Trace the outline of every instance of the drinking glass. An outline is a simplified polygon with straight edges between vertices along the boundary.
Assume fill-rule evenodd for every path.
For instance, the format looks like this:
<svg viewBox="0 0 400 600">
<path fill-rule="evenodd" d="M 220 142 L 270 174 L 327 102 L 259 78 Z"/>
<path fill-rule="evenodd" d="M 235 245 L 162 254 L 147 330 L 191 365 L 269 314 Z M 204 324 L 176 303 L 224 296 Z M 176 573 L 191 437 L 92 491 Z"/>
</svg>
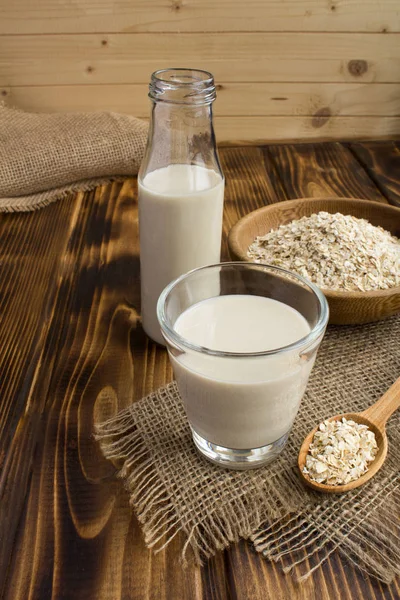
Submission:
<svg viewBox="0 0 400 600">
<path fill-rule="evenodd" d="M 269 462 L 277 457 L 286 443 L 304 393 L 328 321 L 329 309 L 324 295 L 315 285 L 298 275 L 277 267 L 253 263 L 233 262 L 207 266 L 193 270 L 175 280 L 166 287 L 159 298 L 157 309 L 158 318 L 191 429 L 194 443 L 200 453 L 216 464 L 235 469 L 254 468 Z M 214 297 L 234 294 L 259 296 L 276 300 L 298 311 L 308 323 L 309 333 L 302 338 L 286 346 L 257 352 L 237 352 L 221 351 L 196 345 L 177 332 L 174 326 L 180 315 L 194 304 Z"/>
</svg>

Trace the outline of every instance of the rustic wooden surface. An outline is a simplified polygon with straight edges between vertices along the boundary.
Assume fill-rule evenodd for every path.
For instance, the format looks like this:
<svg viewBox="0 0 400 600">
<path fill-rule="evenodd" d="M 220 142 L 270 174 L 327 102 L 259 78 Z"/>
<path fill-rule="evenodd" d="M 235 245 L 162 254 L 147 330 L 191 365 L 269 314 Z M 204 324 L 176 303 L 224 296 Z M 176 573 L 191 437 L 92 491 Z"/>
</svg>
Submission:
<svg viewBox="0 0 400 600">
<path fill-rule="evenodd" d="M 11 3 L 4 3 L 0 25 L 0 33 L 20 34 L 65 33 L 84 33 L 89 31 L 136 32 L 189 32 L 210 31 L 221 32 L 260 31 L 260 27 L 267 25 L 270 31 L 296 31 L 311 32 L 315 31 L 380 32 L 400 32 L 400 22 L 397 0 L 385 0 L 377 11 L 375 0 L 357 0 L 327 3 L 320 0 L 302 0 L 301 5 L 295 6 L 291 3 L 283 3 L 278 0 L 255 0 L 245 3 L 234 0 L 221 0 L 217 3 L 207 0 L 171 0 L 161 3 L 157 0 L 136 0 L 118 4 L 118 9 L 111 10 L 110 0 L 83 0 L 73 3 L 64 3 L 56 6 L 49 0 L 37 0 L 34 4 L 27 0 L 15 0 Z"/>
<path fill-rule="evenodd" d="M 400 580 L 387 587 L 359 572 L 336 553 L 304 583 L 298 584 L 277 565 L 264 562 L 245 541 L 218 555 L 202 569 L 191 567 L 183 571 L 178 559 L 183 540 L 178 535 L 167 549 L 154 557 L 144 546 L 139 527 L 120 483 L 115 479 L 113 467 L 103 459 L 92 437 L 93 423 L 110 411 L 110 394 L 103 391 L 111 386 L 115 392 L 115 407 L 122 407 L 170 380 L 172 375 L 165 351 L 148 341 L 140 326 L 136 183 L 130 181 L 111 185 L 56 203 L 34 214 L 0 215 L 0 466 L 0 596 L 8 600 L 93 600 L 271 600 L 343 600 L 396 599 L 400 597 Z M 297 145 L 222 149 L 221 157 L 227 181 L 224 229 L 224 256 L 227 256 L 226 233 L 239 217 L 258 207 L 296 196 L 352 196 L 392 202 L 400 196 L 399 157 L 397 146 L 390 144 L 345 146 L 335 143 L 326 145 Z"/>
<path fill-rule="evenodd" d="M 215 105 L 216 115 L 220 117 L 229 117 L 231 122 L 233 117 L 308 117 L 323 107 L 328 107 L 332 114 L 355 118 L 356 117 L 398 117 L 400 112 L 400 96 L 399 83 L 376 83 L 368 88 L 368 94 L 365 94 L 365 85 L 353 82 L 337 83 L 299 83 L 295 82 L 265 83 L 255 83 L 226 82 L 222 80 L 217 83 L 218 101 Z M 102 84 L 81 84 L 78 91 L 76 85 L 28 86 L 0 86 L 0 96 L 9 103 L 20 108 L 37 112 L 52 112 L 60 109 L 60 101 L 62 97 L 62 109 L 68 111 L 89 111 L 106 109 L 131 114 L 146 119 L 151 111 L 148 96 L 148 81 L 144 82 L 120 85 Z M 358 101 L 360 94 L 364 95 L 363 102 Z M 313 125 L 321 124 L 317 119 Z"/>
<path fill-rule="evenodd" d="M 44 112 L 79 110 L 112 110 L 147 117 L 150 111 L 147 90 L 150 74 L 155 70 L 173 65 L 191 66 L 212 71 L 218 85 L 218 100 L 215 105 L 215 124 L 218 142 L 265 143 L 274 140 L 360 140 L 400 136 L 400 13 L 397 0 L 385 0 L 378 4 L 372 0 L 217 0 L 76 0 L 56 3 L 51 0 L 0 0 L 0 100 L 26 110 Z"/>
</svg>

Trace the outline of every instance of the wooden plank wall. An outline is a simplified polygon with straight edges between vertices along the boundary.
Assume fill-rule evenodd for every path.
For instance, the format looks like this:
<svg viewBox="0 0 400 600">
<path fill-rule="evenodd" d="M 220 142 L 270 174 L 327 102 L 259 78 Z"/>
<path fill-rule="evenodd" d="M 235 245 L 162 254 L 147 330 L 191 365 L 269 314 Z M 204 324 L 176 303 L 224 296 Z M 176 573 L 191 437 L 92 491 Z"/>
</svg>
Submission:
<svg viewBox="0 0 400 600">
<path fill-rule="evenodd" d="M 289 139 L 360 139 L 396 136 L 400 131 L 400 0 L 196 0 L 77 0 L 73 2 L 50 0 L 0 0 L 0 99 L 25 109 L 42 111 L 110 109 L 146 117 L 149 112 L 147 85 L 151 71 L 171 66 L 185 66 L 203 68 L 213 72 L 220 88 L 215 109 L 218 141 L 250 142 Z"/>
</svg>

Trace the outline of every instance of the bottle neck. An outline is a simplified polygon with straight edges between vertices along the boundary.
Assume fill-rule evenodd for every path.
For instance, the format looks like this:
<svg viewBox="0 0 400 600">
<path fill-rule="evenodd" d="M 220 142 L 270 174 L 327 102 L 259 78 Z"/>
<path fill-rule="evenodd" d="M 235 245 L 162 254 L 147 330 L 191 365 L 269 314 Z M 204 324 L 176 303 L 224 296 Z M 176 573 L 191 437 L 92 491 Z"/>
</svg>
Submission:
<svg viewBox="0 0 400 600">
<path fill-rule="evenodd" d="M 157 73 L 153 74 L 149 94 L 152 101 L 152 108 L 148 141 L 145 155 L 138 177 L 143 178 L 148 172 L 174 164 L 190 164 L 197 165 L 214 170 L 222 175 L 216 148 L 212 114 L 212 102 L 215 97 L 215 88 L 212 76 L 207 73 L 182 69 L 175 69 L 162 72 L 162 79 Z"/>
</svg>

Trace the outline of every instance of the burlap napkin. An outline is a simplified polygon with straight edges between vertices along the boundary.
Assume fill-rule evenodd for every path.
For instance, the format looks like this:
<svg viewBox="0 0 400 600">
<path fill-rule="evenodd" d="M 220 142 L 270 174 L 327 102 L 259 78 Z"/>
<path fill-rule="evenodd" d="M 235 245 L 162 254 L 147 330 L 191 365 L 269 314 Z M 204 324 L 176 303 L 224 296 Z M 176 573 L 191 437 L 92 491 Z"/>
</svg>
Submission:
<svg viewBox="0 0 400 600">
<path fill-rule="evenodd" d="M 144 153 L 148 127 L 146 123 L 134 117 L 108 112 L 35 114 L 13 109 L 0 104 L 0 212 L 29 211 L 35 210 L 71 193 L 79 191 L 87 191 L 112 179 L 119 179 L 137 174 Z"/>
<path fill-rule="evenodd" d="M 342 496 L 325 496 L 306 490 L 299 480 L 296 464 L 298 450 L 307 432 L 317 423 L 329 416 L 341 412 L 363 410 L 381 396 L 400 374 L 400 316 L 382 322 L 363 326 L 330 327 L 323 342 L 303 401 L 286 449 L 274 463 L 258 470 L 243 472 L 230 471 L 214 466 L 197 454 L 191 441 L 190 431 L 176 385 L 172 383 L 131 406 L 97 427 L 97 438 L 106 457 L 121 462 L 122 468 L 120 472 L 143 530 L 145 541 L 149 547 L 162 548 L 181 530 L 187 537 L 182 551 L 183 556 L 191 549 L 197 562 L 201 562 L 240 538 L 251 538 L 257 549 L 270 559 L 281 560 L 285 570 L 293 569 L 298 579 L 305 578 L 337 548 L 360 567 L 387 583 L 400 571 L 399 520 L 394 521 L 400 501 L 400 446 L 399 413 L 393 416 L 388 426 L 389 456 L 383 468 L 369 484 Z"/>
</svg>

